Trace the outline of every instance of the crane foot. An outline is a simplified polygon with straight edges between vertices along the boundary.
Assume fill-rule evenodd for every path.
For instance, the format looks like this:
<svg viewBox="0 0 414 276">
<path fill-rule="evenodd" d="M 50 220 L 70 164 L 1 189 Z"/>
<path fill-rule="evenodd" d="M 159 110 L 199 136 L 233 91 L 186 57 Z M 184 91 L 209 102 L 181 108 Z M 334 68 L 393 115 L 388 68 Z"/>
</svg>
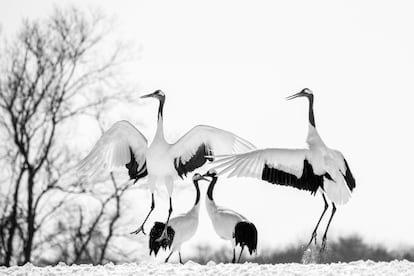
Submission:
<svg viewBox="0 0 414 276">
<path fill-rule="evenodd" d="M 315 230 L 312 234 L 311 238 L 307 245 L 306 244 L 305 250 L 307 250 L 311 244 L 314 239 L 315 245 L 317 244 L 317 233 Z"/>
<path fill-rule="evenodd" d="M 322 242 L 320 250 L 321 254 L 322 253 L 324 252 L 326 248 L 327 240 L 326 236 L 324 236 Z"/>
<path fill-rule="evenodd" d="M 129 234 L 139 234 L 141 231 L 145 236 L 146 234 L 144 230 L 144 226 L 142 223 L 142 225 L 138 227 L 135 231 L 134 231 Z"/>
</svg>

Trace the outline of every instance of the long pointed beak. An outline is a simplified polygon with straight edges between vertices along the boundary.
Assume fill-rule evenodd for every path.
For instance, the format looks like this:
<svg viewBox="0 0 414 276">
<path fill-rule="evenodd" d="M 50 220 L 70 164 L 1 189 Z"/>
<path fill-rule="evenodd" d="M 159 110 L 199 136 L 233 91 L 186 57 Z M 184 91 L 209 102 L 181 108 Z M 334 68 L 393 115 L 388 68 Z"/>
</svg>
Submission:
<svg viewBox="0 0 414 276">
<path fill-rule="evenodd" d="M 204 176 L 204 175 L 200 177 L 199 180 L 202 180 L 200 179 L 207 181 L 211 181 L 205 177 Z"/>
<path fill-rule="evenodd" d="M 293 95 L 286 97 L 286 100 L 291 100 L 298 97 L 305 96 L 304 93 L 300 92 L 298 93 L 297 93 Z"/>
<path fill-rule="evenodd" d="M 153 94 L 155 93 L 149 93 L 151 94 L 147 94 L 140 97 L 141 99 L 146 98 L 153 97 Z"/>
<path fill-rule="evenodd" d="M 203 177 L 205 179 L 206 176 L 209 177 L 208 172 L 207 172 L 200 177 Z"/>
</svg>

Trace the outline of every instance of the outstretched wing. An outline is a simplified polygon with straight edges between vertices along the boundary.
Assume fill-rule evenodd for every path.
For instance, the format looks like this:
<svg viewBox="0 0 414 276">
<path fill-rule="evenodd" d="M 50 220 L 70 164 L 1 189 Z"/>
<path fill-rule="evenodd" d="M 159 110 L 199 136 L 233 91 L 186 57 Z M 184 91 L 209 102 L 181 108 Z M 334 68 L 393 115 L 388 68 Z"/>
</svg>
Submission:
<svg viewBox="0 0 414 276">
<path fill-rule="evenodd" d="M 212 157 L 206 157 L 206 155 L 214 155 L 234 153 L 240 153 L 255 149 L 254 145 L 230 132 L 209 126 L 199 125 L 193 128 L 174 144 L 172 146 L 170 150 L 170 154 L 173 158 L 176 171 L 181 178 L 190 172 L 204 165 L 208 161 L 212 161 Z"/>
<path fill-rule="evenodd" d="M 315 193 L 319 187 L 323 188 L 324 178 L 332 179 L 326 172 L 322 174 L 315 173 L 312 165 L 311 152 L 307 149 L 261 149 L 242 154 L 215 157 L 214 163 L 218 166 L 215 167 L 219 174 L 229 173 L 227 177 L 250 177 L 266 181 L 275 184 L 293 187 L 302 190 L 306 190 Z"/>
<path fill-rule="evenodd" d="M 103 173 L 107 173 L 117 167 L 125 165 L 128 170 L 129 175 L 131 179 L 135 179 L 135 183 L 139 179 L 147 175 L 146 162 L 147 141 L 143 135 L 132 124 L 127 121 L 118 121 L 111 128 L 104 132 L 91 151 L 79 164 L 77 168 L 80 174 L 93 179 Z"/>
</svg>

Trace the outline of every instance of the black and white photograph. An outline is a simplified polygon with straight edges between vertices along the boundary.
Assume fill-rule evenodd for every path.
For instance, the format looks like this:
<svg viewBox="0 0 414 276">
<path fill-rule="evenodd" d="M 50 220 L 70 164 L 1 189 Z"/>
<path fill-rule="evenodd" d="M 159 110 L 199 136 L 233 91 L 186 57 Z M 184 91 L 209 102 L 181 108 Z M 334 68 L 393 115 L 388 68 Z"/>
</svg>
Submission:
<svg viewBox="0 0 414 276">
<path fill-rule="evenodd" d="M 314 1 L 190 0 L 37 0 L 0 1 L 0 275 L 383 275 L 414 275 L 414 184 L 412 179 L 414 148 L 414 3 L 408 0 L 394 1 L 318 0 Z"/>
</svg>

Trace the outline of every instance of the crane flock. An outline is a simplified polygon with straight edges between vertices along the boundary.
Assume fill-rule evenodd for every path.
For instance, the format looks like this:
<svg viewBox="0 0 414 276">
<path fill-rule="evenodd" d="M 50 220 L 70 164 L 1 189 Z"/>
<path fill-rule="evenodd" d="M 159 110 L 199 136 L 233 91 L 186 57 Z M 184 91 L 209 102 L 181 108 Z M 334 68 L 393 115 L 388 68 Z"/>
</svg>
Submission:
<svg viewBox="0 0 414 276">
<path fill-rule="evenodd" d="M 150 253 L 157 255 L 160 248 L 170 249 L 170 253 L 164 262 L 168 261 L 173 252 L 178 252 L 181 264 L 181 245 L 193 237 L 196 232 L 198 225 L 200 202 L 200 191 L 198 182 L 202 180 L 209 181 L 206 198 L 206 208 L 215 231 L 219 237 L 232 243 L 233 253 L 232 263 L 236 261 L 235 246 L 240 245 L 239 263 L 244 247 L 248 248 L 250 254 L 257 251 L 258 232 L 255 225 L 240 214 L 230 209 L 218 206 L 213 199 L 213 191 L 219 175 L 230 177 L 248 177 L 278 185 L 288 186 L 314 194 L 320 193 L 324 202 L 324 207 L 305 249 L 316 241 L 318 227 L 331 203 L 332 211 L 323 235 L 320 252 L 326 248 L 328 230 L 337 209 L 337 205 L 343 205 L 349 201 L 355 186 L 355 181 L 348 164 L 341 152 L 327 147 L 318 133 L 316 127 L 313 108 L 314 96 L 310 89 L 306 88 L 286 99 L 288 100 L 301 97 L 307 98 L 309 105 L 308 114 L 309 126 L 306 140 L 308 147 L 300 149 L 276 148 L 258 149 L 250 142 L 228 131 L 205 125 L 197 125 L 172 145 L 164 139 L 163 118 L 163 109 L 165 101 L 165 95 L 160 89 L 141 98 L 155 98 L 159 102 L 156 133 L 150 146 L 142 133 L 127 121 L 118 121 L 102 135 L 90 152 L 79 164 L 77 168 L 80 175 L 92 180 L 121 166 L 126 167 L 130 179 L 136 182 L 146 177 L 151 196 L 151 204 L 150 209 L 144 220 L 132 234 L 145 233 L 144 226 L 155 207 L 154 191 L 157 185 L 165 184 L 169 197 L 168 215 L 165 223 L 156 221 L 150 232 L 149 243 Z M 211 162 L 215 166 L 203 175 L 196 173 L 192 176 L 197 198 L 193 206 L 188 212 L 170 219 L 173 210 L 172 197 L 175 180 L 181 178 Z"/>
<path fill-rule="evenodd" d="M 166 186 L 169 196 L 169 209 L 164 231 L 160 238 L 167 238 L 167 226 L 173 209 L 172 204 L 172 196 L 175 178 L 184 178 L 188 173 L 202 166 L 208 161 L 213 161 L 207 155 L 224 153 L 228 152 L 239 153 L 254 149 L 252 144 L 230 132 L 209 126 L 203 125 L 196 126 L 189 131 L 174 144 L 169 144 L 164 137 L 163 116 L 163 109 L 165 101 L 165 95 L 160 89 L 140 98 L 156 98 L 159 102 L 157 127 L 154 139 L 149 147 L 145 136 L 130 123 L 126 121 L 117 122 L 101 136 L 90 153 L 82 160 L 78 166 L 79 173 L 93 179 L 104 171 L 110 171 L 122 165 L 127 168 L 130 178 L 136 182 L 143 177 L 148 176 L 147 184 L 151 192 L 151 207 L 145 219 L 133 233 L 137 234 L 141 232 L 145 234 L 144 225 L 155 207 L 154 193 L 157 185 L 162 184 Z"/>
</svg>

